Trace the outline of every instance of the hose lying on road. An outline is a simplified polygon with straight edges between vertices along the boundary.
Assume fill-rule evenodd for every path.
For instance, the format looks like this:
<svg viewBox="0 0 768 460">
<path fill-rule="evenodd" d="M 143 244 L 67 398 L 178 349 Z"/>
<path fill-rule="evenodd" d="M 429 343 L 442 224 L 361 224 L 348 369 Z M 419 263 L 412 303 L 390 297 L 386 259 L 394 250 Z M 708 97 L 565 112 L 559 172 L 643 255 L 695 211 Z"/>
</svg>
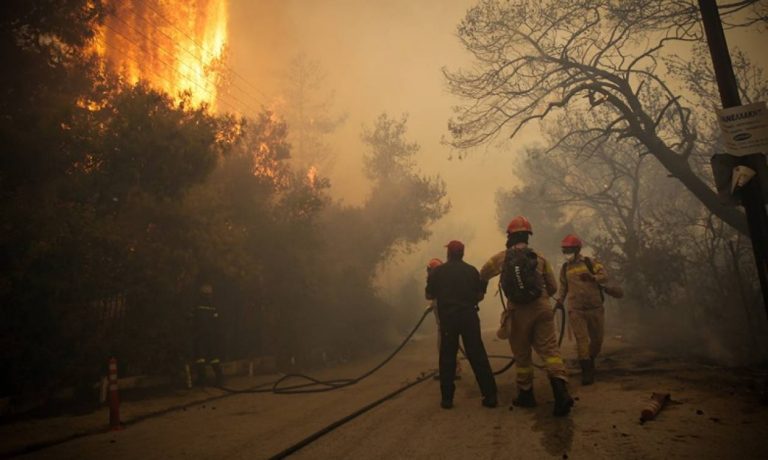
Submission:
<svg viewBox="0 0 768 460">
<path fill-rule="evenodd" d="M 415 381 L 408 383 L 385 396 L 330 424 L 282 451 L 270 457 L 270 460 L 277 460 L 282 459 L 292 454 L 323 436 L 384 402 L 389 400 L 408 389 L 422 382 L 430 379 L 437 372 L 433 372 L 421 375 Z"/>
<path fill-rule="evenodd" d="M 324 381 L 301 374 L 292 374 L 286 375 L 274 382 L 268 382 L 249 389 L 239 390 L 222 387 L 217 387 L 229 394 L 214 396 L 201 401 L 195 401 L 175 406 L 139 416 L 122 424 L 126 426 L 198 405 L 225 398 L 232 394 L 245 393 L 265 393 L 288 394 L 325 392 L 346 387 L 359 382 L 374 373 L 390 361 L 395 355 L 401 351 L 419 328 L 430 311 L 426 310 L 412 330 L 399 346 L 384 360 L 372 369 L 356 378 L 350 379 L 339 379 Z M 416 381 L 409 383 L 392 393 L 377 401 L 338 421 L 279 454 L 272 458 L 281 458 L 292 453 L 335 428 L 409 388 L 436 375 L 436 370 L 418 377 Z M 95 429 L 87 430 L 49 441 L 27 445 L 13 451 L 0 453 L 0 458 L 9 458 L 45 449 L 81 438 L 103 433 L 104 429 L 100 427 Z M 489 358 L 508 359 L 509 363 L 499 370 L 493 373 L 497 376 L 512 367 L 515 361 L 514 357 L 501 355 L 489 355 Z M 279 386 L 290 378 L 302 378 L 309 382 L 288 386 Z M 564 320 L 560 334 L 560 342 L 562 342 L 564 327 Z"/>
<path fill-rule="evenodd" d="M 266 383 L 247 389 L 239 390 L 218 386 L 217 388 L 230 393 L 263 393 L 286 394 L 317 393 L 335 390 L 347 387 L 355 384 L 370 376 L 381 368 L 394 358 L 405 346 L 419 328 L 430 311 L 426 309 L 421 317 L 410 332 L 395 350 L 391 353 L 380 363 L 368 371 L 355 378 L 338 379 L 328 380 L 322 380 L 303 374 L 287 374 L 275 381 Z M 284 386 L 285 382 L 292 379 L 302 379 L 308 381 L 305 383 Z"/>
<path fill-rule="evenodd" d="M 401 387 L 387 395 L 328 425 L 271 457 L 270 460 L 281 460 L 291 455 L 339 427 L 388 400 L 416 385 L 431 378 L 437 372 L 433 372 L 419 376 L 416 380 Z M 399 347 L 379 365 L 357 379 L 347 379 L 324 382 L 301 374 L 287 375 L 273 384 L 273 390 L 281 382 L 290 377 L 297 376 L 310 380 L 312 383 L 290 387 L 297 390 L 283 392 L 288 394 L 294 393 L 324 391 L 328 391 L 350 385 L 359 381 L 375 372 L 395 356 L 410 339 L 415 332 L 420 326 L 429 311 L 427 309 L 414 328 Z M 509 359 L 509 363 L 499 370 L 494 372 L 494 375 L 498 375 L 511 368 L 515 361 L 515 357 L 502 355 L 488 355 L 489 358 Z M 554 310 L 561 309 L 563 314 L 558 345 L 562 342 L 565 324 L 565 311 L 557 306 Z M 328 387 L 315 390 L 299 389 L 311 385 L 328 385 Z M 466 359 L 466 354 L 463 349 L 459 347 L 462 354 Z"/>
<path fill-rule="evenodd" d="M 368 377 L 380 369 L 395 357 L 405 346 L 420 327 L 430 310 L 425 310 L 420 319 L 400 344 L 380 363 L 368 371 L 357 377 L 340 379 L 322 380 L 303 374 L 286 374 L 277 380 L 246 389 L 234 389 L 222 386 L 216 387 L 229 393 L 240 393 L 244 394 L 257 393 L 290 394 L 318 393 L 336 390 L 356 384 Z M 515 360 L 513 356 L 490 355 L 489 358 L 509 359 L 509 363 L 499 370 L 494 372 L 494 375 L 498 375 L 508 370 L 514 364 Z M 284 385 L 290 379 L 302 379 L 308 382 L 292 385 Z"/>
</svg>

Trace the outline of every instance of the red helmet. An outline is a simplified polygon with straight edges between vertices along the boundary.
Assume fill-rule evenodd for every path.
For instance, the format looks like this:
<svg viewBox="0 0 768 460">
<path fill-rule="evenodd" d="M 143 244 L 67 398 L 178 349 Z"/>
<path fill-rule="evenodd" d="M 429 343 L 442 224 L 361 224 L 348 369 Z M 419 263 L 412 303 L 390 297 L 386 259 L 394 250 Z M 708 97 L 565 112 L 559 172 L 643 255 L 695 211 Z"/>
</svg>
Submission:
<svg viewBox="0 0 768 460">
<path fill-rule="evenodd" d="M 582 241 L 577 236 L 573 234 L 568 234 L 570 235 L 565 236 L 561 243 L 561 247 L 566 248 L 582 248 Z"/>
<path fill-rule="evenodd" d="M 447 248 L 447 252 L 450 256 L 451 254 L 463 256 L 464 251 L 465 247 L 461 241 L 455 240 L 451 240 L 445 247 Z"/>
<path fill-rule="evenodd" d="M 440 259 L 434 258 L 428 262 L 427 267 L 429 269 L 433 269 L 438 266 L 443 264 L 443 263 Z"/>
<path fill-rule="evenodd" d="M 509 223 L 507 229 L 507 233 L 527 232 L 528 234 L 533 234 L 531 225 L 529 221 L 526 217 L 520 215 L 513 218 Z"/>
</svg>

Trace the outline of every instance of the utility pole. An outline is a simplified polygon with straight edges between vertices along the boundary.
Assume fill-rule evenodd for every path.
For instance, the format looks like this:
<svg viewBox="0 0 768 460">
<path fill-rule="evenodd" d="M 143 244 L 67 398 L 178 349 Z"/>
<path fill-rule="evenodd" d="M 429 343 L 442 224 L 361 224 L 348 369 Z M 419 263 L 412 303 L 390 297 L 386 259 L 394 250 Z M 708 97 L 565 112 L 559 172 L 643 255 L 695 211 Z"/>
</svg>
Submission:
<svg viewBox="0 0 768 460">
<path fill-rule="evenodd" d="M 768 177 L 760 177 L 760 171 L 766 171 L 766 152 L 756 155 L 749 155 L 739 158 L 740 164 L 748 167 L 759 174 L 746 183 L 741 191 L 741 202 L 745 209 L 752 246 L 765 309 L 768 315 L 768 215 L 761 181 L 768 181 Z M 738 88 L 717 5 L 716 0 L 698 0 L 700 10 L 708 45 L 710 52 L 723 108 L 737 107 L 741 105 Z"/>
</svg>

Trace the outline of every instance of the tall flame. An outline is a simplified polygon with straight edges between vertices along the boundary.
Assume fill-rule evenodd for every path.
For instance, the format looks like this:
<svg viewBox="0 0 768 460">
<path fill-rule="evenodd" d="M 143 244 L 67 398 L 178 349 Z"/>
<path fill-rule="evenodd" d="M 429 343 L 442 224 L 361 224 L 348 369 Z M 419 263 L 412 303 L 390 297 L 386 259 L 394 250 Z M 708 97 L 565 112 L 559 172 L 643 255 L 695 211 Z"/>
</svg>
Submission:
<svg viewBox="0 0 768 460">
<path fill-rule="evenodd" d="M 227 42 L 228 15 L 227 0 L 110 0 L 110 6 L 115 10 L 98 32 L 95 49 L 103 59 L 104 64 L 133 84 L 142 79 L 154 87 L 175 96 L 188 91 L 194 104 L 206 102 L 215 110 L 220 103 L 218 99 Z"/>
</svg>

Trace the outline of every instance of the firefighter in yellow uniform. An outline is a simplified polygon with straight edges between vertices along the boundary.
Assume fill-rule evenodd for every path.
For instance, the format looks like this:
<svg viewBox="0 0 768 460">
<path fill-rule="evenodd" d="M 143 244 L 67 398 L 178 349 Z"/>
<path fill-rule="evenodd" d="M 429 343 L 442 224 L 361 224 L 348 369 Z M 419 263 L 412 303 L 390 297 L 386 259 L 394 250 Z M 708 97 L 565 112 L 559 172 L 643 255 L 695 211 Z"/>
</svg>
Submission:
<svg viewBox="0 0 768 460">
<path fill-rule="evenodd" d="M 528 247 L 529 236 L 533 234 L 529 219 L 518 215 L 508 224 L 506 249 L 493 256 L 481 269 L 480 276 L 486 288 L 489 280 L 501 274 L 501 287 L 507 299 L 506 323 L 501 326 L 507 328 L 509 343 L 516 360 L 516 379 L 518 394 L 512 405 L 523 407 L 534 407 L 536 403 L 533 392 L 533 372 L 532 349 L 543 359 L 555 399 L 554 416 L 566 416 L 574 403 L 567 389 L 567 373 L 555 338 L 554 315 L 549 298 L 558 290 L 551 264 Z"/>
<path fill-rule="evenodd" d="M 437 347 L 439 353 L 441 344 L 441 336 L 439 316 L 436 308 L 437 306 L 437 299 L 432 299 L 427 307 L 427 309 L 432 311 L 434 314 L 438 332 L 437 335 Z M 437 258 L 432 258 L 427 265 L 427 276 L 437 267 L 443 264 L 443 261 Z M 460 362 L 457 355 L 454 380 L 458 380 L 461 379 L 461 370 L 462 370 Z M 440 379 L 439 373 L 434 376 L 435 381 Z"/>
<path fill-rule="evenodd" d="M 582 242 L 576 235 L 567 235 L 561 242 L 562 251 L 567 258 L 560 271 L 560 288 L 556 296 L 556 300 L 559 305 L 566 304 L 571 327 L 576 340 L 576 348 L 580 366 L 582 370 L 582 385 L 591 385 L 594 381 L 594 361 L 600 352 L 602 347 L 604 332 L 604 297 L 602 285 L 608 281 L 608 277 L 604 267 L 599 261 L 581 255 Z"/>
</svg>

